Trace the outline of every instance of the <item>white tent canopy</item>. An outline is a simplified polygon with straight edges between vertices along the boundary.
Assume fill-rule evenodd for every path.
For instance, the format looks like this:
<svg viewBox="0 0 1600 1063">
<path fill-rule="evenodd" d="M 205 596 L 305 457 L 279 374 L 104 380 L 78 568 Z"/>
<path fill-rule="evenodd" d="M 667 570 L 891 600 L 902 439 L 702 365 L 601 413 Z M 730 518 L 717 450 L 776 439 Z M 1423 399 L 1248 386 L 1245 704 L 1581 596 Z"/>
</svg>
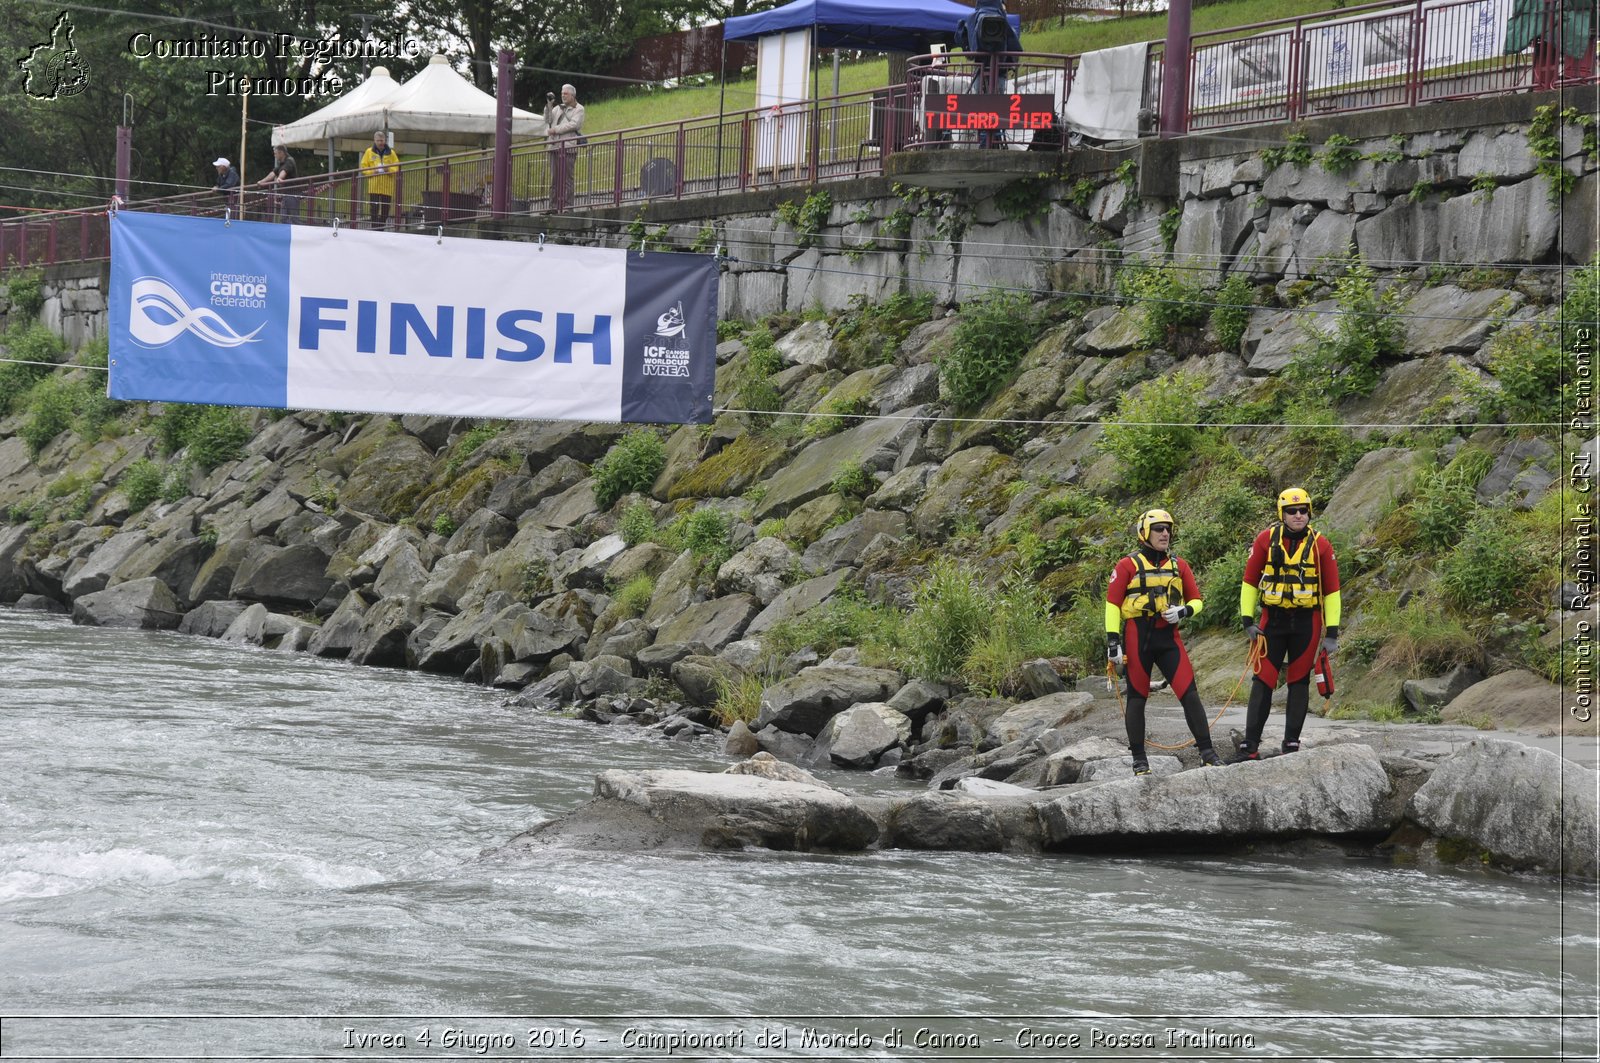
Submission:
<svg viewBox="0 0 1600 1063">
<path fill-rule="evenodd" d="M 331 103 L 296 121 L 276 127 L 273 131 L 272 144 L 276 147 L 325 149 L 330 136 L 330 124 L 341 116 L 366 110 L 400 90 L 401 86 L 391 76 L 387 68 L 379 66 L 373 69 L 366 80 Z M 369 145 L 373 127 L 369 127 L 364 136 L 352 139 L 336 139 L 335 148 L 342 150 L 360 150 Z"/>
<path fill-rule="evenodd" d="M 391 131 L 401 155 L 421 153 L 422 148 L 462 149 L 493 146 L 496 98 L 481 91 L 452 69 L 442 55 L 434 55 L 424 69 L 386 94 L 375 91 L 360 103 L 329 114 L 343 100 L 275 132 L 273 142 L 297 146 L 322 146 L 330 137 L 340 149 L 358 150 L 370 144 L 373 132 L 380 129 Z M 542 116 L 514 107 L 512 113 L 512 140 L 543 136 L 546 131 Z M 320 139 L 290 142 L 279 134 L 320 119 Z M 379 67 L 357 92 L 378 79 Z"/>
</svg>

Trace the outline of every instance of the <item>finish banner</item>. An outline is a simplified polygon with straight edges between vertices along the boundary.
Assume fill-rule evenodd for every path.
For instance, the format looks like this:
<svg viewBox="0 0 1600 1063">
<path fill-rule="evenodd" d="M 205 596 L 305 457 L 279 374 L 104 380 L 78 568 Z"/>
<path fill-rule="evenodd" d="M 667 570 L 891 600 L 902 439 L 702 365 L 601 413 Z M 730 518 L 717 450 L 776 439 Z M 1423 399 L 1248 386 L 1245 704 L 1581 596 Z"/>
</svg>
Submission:
<svg viewBox="0 0 1600 1063">
<path fill-rule="evenodd" d="M 715 372 L 717 267 L 711 256 L 546 245 L 123 212 L 112 219 L 110 394 L 112 398 L 377 413 L 667 423 L 710 423 Z"/>
</svg>

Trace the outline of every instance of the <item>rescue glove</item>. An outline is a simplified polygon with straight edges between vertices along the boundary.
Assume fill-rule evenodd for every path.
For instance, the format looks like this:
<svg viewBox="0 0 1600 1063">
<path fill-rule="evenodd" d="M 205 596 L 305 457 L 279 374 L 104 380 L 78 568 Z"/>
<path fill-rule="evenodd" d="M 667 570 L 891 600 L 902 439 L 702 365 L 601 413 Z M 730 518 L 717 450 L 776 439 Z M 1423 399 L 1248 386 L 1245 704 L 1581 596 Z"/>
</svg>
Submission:
<svg viewBox="0 0 1600 1063">
<path fill-rule="evenodd" d="M 1322 641 L 1322 651 L 1330 657 L 1336 654 L 1338 647 L 1338 637 L 1337 628 L 1329 628 L 1324 634 Z"/>
<path fill-rule="evenodd" d="M 1193 609 L 1185 604 L 1180 606 L 1170 606 L 1162 612 L 1163 619 L 1168 623 L 1174 625 L 1193 614 Z"/>
<path fill-rule="evenodd" d="M 1244 626 L 1244 632 L 1248 642 L 1253 644 L 1258 637 L 1262 634 L 1261 629 L 1254 618 L 1249 616 L 1241 616 L 1241 620 Z"/>
<path fill-rule="evenodd" d="M 1107 661 L 1120 671 L 1124 664 L 1125 658 L 1122 642 L 1120 636 L 1113 634 L 1107 634 Z"/>
</svg>

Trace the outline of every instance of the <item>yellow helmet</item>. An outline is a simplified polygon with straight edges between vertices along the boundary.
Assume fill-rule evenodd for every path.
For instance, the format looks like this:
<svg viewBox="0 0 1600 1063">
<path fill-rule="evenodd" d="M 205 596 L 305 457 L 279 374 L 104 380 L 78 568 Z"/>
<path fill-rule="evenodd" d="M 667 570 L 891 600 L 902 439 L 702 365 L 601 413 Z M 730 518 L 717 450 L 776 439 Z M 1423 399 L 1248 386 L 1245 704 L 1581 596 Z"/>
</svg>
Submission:
<svg viewBox="0 0 1600 1063">
<path fill-rule="evenodd" d="M 1164 523 L 1168 525 L 1175 540 L 1176 534 L 1176 525 L 1170 513 L 1162 509 L 1152 509 L 1140 515 L 1136 525 L 1136 534 L 1139 544 L 1146 546 L 1151 546 L 1149 536 L 1154 525 Z"/>
<path fill-rule="evenodd" d="M 1278 517 L 1280 521 L 1284 519 L 1284 511 L 1287 506 L 1296 505 L 1305 505 L 1310 513 L 1312 504 L 1311 496 L 1303 489 L 1299 487 L 1290 487 L 1283 490 L 1278 497 L 1277 504 Z"/>
</svg>

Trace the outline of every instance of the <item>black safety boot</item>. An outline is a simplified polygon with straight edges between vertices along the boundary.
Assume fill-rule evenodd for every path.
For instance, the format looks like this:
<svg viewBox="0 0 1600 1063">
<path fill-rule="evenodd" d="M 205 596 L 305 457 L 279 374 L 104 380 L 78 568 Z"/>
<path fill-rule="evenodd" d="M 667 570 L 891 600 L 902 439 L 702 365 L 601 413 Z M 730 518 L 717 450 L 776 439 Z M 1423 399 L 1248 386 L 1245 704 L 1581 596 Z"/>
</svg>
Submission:
<svg viewBox="0 0 1600 1063">
<path fill-rule="evenodd" d="M 1298 741 L 1290 742 L 1285 741 L 1281 747 L 1281 752 L 1284 754 L 1294 753 L 1300 751 L 1301 746 Z"/>
<path fill-rule="evenodd" d="M 1247 743 L 1241 741 L 1234 759 L 1234 763 L 1240 763 L 1248 761 L 1255 761 L 1259 760 L 1259 755 L 1258 751 Z"/>
<path fill-rule="evenodd" d="M 1222 766 L 1222 762 L 1215 750 L 1211 748 L 1207 748 L 1199 751 L 1201 766 L 1206 767 Z"/>
<path fill-rule="evenodd" d="M 1146 776 L 1151 774 L 1151 770 L 1148 763 L 1147 759 L 1140 757 L 1135 757 L 1132 762 L 1133 774 L 1136 776 Z"/>
</svg>

